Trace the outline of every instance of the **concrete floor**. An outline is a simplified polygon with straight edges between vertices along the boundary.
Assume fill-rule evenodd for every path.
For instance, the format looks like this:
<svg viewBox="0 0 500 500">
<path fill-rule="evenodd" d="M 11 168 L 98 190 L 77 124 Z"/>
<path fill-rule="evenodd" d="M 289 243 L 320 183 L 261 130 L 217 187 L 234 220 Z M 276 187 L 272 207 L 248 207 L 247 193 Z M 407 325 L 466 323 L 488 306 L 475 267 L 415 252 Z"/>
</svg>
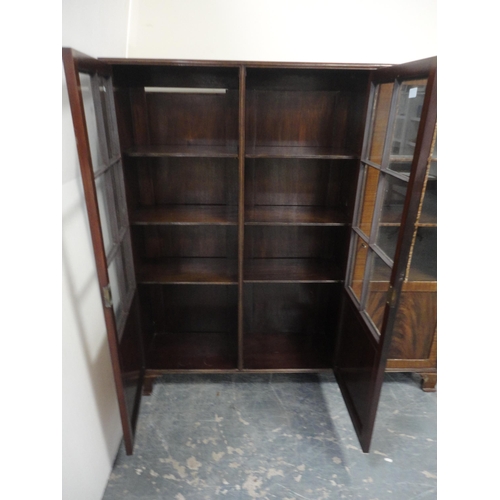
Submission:
<svg viewBox="0 0 500 500">
<path fill-rule="evenodd" d="M 418 376 L 409 374 L 386 374 L 370 454 L 362 453 L 334 376 L 329 374 L 311 375 L 241 375 L 172 375 L 163 377 L 155 383 L 152 395 L 143 399 L 139 420 L 134 455 L 127 458 L 122 445 L 102 500 L 129 499 L 152 500 L 210 500 L 214 499 L 243 500 L 252 498 L 290 500 L 348 499 L 381 500 L 436 499 L 436 393 L 424 393 L 420 388 Z"/>
</svg>

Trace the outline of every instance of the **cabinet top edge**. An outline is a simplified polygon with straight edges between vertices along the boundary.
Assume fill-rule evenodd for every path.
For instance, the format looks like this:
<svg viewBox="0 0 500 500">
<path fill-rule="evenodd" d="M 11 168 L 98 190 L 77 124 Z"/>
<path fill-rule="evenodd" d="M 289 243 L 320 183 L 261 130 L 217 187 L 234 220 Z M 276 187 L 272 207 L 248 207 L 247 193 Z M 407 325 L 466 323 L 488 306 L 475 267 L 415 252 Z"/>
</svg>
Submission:
<svg viewBox="0 0 500 500">
<path fill-rule="evenodd" d="M 351 70 L 371 70 L 391 67 L 391 64 L 343 63 L 305 62 L 301 62 L 241 61 L 217 60 L 197 60 L 175 59 L 149 59 L 127 58 L 97 58 L 102 62 L 112 65 L 138 65 L 161 66 L 197 66 L 237 68 L 243 66 L 247 68 L 271 68 L 298 69 L 302 68 L 307 69 L 328 69 Z"/>
</svg>

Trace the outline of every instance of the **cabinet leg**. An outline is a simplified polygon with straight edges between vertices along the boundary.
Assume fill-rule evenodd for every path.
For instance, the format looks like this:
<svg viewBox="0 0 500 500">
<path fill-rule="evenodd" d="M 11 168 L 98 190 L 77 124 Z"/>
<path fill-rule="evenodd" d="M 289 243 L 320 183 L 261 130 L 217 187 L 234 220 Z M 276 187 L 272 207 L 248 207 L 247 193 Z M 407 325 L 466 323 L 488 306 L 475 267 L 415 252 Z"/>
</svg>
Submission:
<svg viewBox="0 0 500 500">
<path fill-rule="evenodd" d="M 436 390 L 437 378 L 437 373 L 423 373 L 421 374 L 422 380 L 421 386 L 423 391 L 428 392 L 435 392 Z"/>
<path fill-rule="evenodd" d="M 144 396 L 150 396 L 153 390 L 153 383 L 156 377 L 150 377 L 146 376 L 144 379 L 142 392 Z"/>
</svg>

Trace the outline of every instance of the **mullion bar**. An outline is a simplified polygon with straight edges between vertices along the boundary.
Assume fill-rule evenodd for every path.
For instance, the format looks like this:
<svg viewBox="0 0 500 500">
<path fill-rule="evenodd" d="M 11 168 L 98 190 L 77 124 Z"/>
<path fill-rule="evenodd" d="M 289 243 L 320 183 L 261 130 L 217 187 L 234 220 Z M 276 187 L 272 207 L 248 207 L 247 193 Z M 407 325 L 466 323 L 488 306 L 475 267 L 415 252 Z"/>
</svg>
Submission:
<svg viewBox="0 0 500 500">
<path fill-rule="evenodd" d="M 120 231 L 117 237 L 117 240 L 113 242 L 113 244 L 110 250 L 107 254 L 106 257 L 108 265 L 109 266 L 116 256 L 118 249 L 119 248 L 127 233 L 128 229 L 127 227 L 123 227 Z"/>
<path fill-rule="evenodd" d="M 105 173 L 121 159 L 121 157 L 116 157 L 112 159 L 111 159 L 109 163 L 108 163 L 103 167 L 94 172 L 94 180 L 96 179 Z"/>
<path fill-rule="evenodd" d="M 244 269 L 243 267 L 244 257 L 245 203 L 245 155 L 246 151 L 245 134 L 246 88 L 246 67 L 242 65 L 239 69 L 239 138 L 238 165 L 239 184 L 238 207 L 238 369 L 241 371 L 244 367 L 244 355 L 243 351 L 244 333 L 244 305 L 243 301 L 244 285 Z"/>
</svg>

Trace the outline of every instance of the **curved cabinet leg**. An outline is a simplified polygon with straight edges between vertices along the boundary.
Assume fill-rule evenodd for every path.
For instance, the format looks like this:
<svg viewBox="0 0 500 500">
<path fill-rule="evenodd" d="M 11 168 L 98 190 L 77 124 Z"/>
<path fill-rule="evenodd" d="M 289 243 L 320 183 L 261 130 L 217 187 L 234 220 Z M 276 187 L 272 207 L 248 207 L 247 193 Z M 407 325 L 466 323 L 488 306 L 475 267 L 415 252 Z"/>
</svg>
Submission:
<svg viewBox="0 0 500 500">
<path fill-rule="evenodd" d="M 421 386 L 423 391 L 428 392 L 435 392 L 436 390 L 437 378 L 437 373 L 421 373 L 422 381 Z"/>
</svg>

